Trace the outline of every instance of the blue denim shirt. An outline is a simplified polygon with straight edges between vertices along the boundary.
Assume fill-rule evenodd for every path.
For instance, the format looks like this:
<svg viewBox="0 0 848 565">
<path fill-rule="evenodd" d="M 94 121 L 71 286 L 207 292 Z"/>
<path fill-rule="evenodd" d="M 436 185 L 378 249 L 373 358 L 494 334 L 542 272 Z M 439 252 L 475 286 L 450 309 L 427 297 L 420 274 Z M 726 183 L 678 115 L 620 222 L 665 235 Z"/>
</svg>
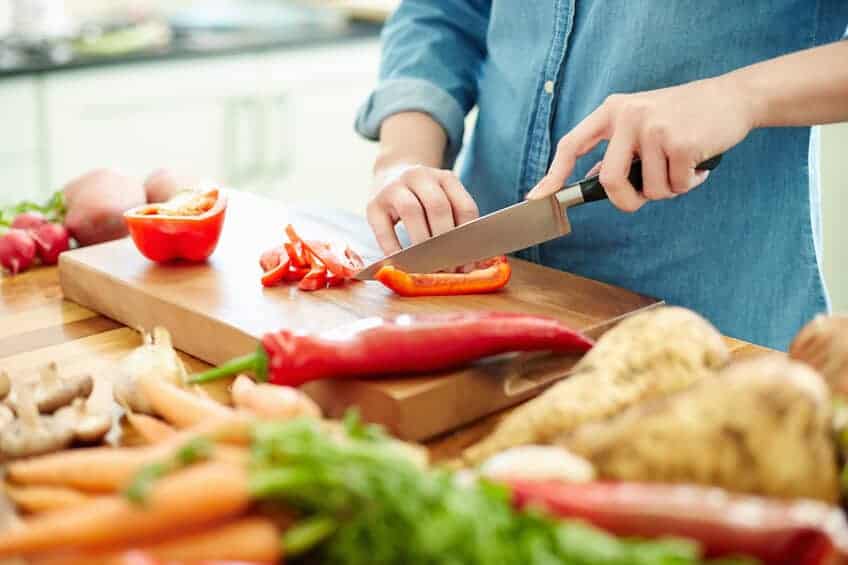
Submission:
<svg viewBox="0 0 848 565">
<path fill-rule="evenodd" d="M 459 155 L 459 176 L 485 214 L 519 201 L 545 175 L 559 139 L 612 94 L 655 89 L 721 74 L 759 61 L 841 39 L 848 23 L 848 0 L 674 0 L 405 0 L 384 27 L 380 82 L 359 111 L 355 129 L 368 139 L 377 139 L 382 119 L 406 109 L 430 113 L 445 129 L 449 139 L 445 165 L 452 167 Z M 696 310 L 715 324 L 725 334 L 783 350 L 805 321 L 830 307 L 821 272 L 820 224 L 816 128 L 774 128 L 755 131 L 730 151 L 705 184 L 682 198 L 650 203 L 634 214 L 621 213 L 607 201 L 588 204 L 569 211 L 573 232 L 569 236 L 523 251 L 520 256 L 546 265 L 610 283 Z M 570 182 L 581 178 L 602 155 L 603 145 L 579 161 Z M 465 116 L 476 104 L 479 114 L 468 145 L 463 146 Z"/>
</svg>

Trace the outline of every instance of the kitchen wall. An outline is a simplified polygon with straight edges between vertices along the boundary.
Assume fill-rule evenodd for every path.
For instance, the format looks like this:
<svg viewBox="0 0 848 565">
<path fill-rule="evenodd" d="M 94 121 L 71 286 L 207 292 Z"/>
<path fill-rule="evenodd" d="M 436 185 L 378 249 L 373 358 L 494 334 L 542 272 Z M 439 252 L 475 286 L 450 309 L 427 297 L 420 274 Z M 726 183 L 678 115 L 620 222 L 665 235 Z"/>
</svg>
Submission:
<svg viewBox="0 0 848 565">
<path fill-rule="evenodd" d="M 826 280 L 830 288 L 834 311 L 848 313 L 848 252 L 848 223 L 845 219 L 848 215 L 848 124 L 835 124 L 822 128 L 822 151 L 821 155 L 824 238 L 824 269 Z"/>
</svg>

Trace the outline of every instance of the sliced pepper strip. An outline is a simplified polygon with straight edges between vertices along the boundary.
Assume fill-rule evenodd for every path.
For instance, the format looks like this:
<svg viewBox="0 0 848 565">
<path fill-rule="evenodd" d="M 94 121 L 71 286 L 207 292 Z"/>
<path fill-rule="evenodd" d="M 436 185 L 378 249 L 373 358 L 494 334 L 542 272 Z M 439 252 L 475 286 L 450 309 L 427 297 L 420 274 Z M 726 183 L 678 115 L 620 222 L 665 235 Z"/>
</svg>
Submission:
<svg viewBox="0 0 848 565">
<path fill-rule="evenodd" d="M 298 267 L 291 265 L 286 275 L 285 280 L 289 282 L 300 281 L 310 272 L 311 268 L 309 267 Z"/>
<path fill-rule="evenodd" d="M 260 265 L 264 272 L 270 271 L 280 265 L 284 253 L 284 249 L 280 247 L 274 248 L 264 252 L 260 258 Z"/>
<path fill-rule="evenodd" d="M 505 256 L 499 256 L 478 264 L 476 269 L 468 273 L 434 273 L 430 274 L 408 273 L 393 266 L 384 266 L 376 273 L 375 278 L 400 296 L 409 297 L 454 295 L 486 293 L 499 290 L 507 284 L 511 276 L 511 267 Z"/>
<path fill-rule="evenodd" d="M 315 257 L 319 259 L 325 264 L 327 269 L 335 275 L 346 278 L 350 278 L 354 276 L 358 270 L 362 268 L 364 264 L 360 258 L 350 249 L 338 253 L 330 243 L 312 240 L 303 242 L 304 247 Z"/>
<path fill-rule="evenodd" d="M 148 204 L 131 209 L 124 213 L 124 219 L 135 245 L 144 256 L 155 262 L 166 262 L 178 259 L 198 262 L 206 260 L 214 251 L 217 246 L 224 222 L 227 200 L 226 195 L 217 189 L 200 193 L 190 194 L 179 194 L 169 202 L 158 204 Z"/>
<path fill-rule="evenodd" d="M 262 277 L 261 280 L 263 286 L 268 287 L 273 286 L 286 279 L 287 276 L 290 270 L 290 259 L 284 256 L 277 266 L 265 272 Z"/>
<path fill-rule="evenodd" d="M 309 267 L 310 265 L 309 259 L 307 254 L 303 248 L 302 243 L 298 242 L 288 242 L 283 245 L 293 265 L 300 267 Z"/>
<path fill-rule="evenodd" d="M 313 266 L 311 269 L 298 284 L 298 289 L 309 291 L 317 290 L 326 287 L 327 279 L 327 269 L 322 265 L 318 264 Z"/>
</svg>

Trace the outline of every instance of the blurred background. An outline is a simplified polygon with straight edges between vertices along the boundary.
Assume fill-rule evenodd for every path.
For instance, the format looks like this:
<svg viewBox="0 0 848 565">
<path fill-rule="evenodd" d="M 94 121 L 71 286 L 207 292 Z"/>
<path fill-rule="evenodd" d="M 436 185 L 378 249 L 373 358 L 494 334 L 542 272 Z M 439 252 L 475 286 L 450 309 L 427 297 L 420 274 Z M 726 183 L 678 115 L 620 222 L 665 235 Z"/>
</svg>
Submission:
<svg viewBox="0 0 848 565">
<path fill-rule="evenodd" d="M 141 179 L 159 166 L 276 198 L 363 211 L 376 146 L 357 137 L 352 128 L 355 113 L 378 76 L 380 26 L 400 0 L 0 0 L 0 205 L 25 199 L 42 200 L 73 178 L 96 167 L 111 167 Z M 825 236 L 825 272 L 836 309 L 848 312 L 848 223 L 841 222 L 848 208 L 848 124 L 820 128 Z"/>
</svg>

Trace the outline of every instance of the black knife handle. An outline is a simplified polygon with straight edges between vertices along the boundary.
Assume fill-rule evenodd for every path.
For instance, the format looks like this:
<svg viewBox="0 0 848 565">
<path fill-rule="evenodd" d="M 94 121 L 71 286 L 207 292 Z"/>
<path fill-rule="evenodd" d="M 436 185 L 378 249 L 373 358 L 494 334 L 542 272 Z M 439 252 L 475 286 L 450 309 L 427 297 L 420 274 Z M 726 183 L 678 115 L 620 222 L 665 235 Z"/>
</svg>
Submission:
<svg viewBox="0 0 848 565">
<path fill-rule="evenodd" d="M 581 191 L 584 202 L 590 202 L 607 199 L 608 195 L 600 182 L 598 174 L 580 182 Z M 641 161 L 637 158 L 632 163 L 628 177 L 629 180 L 636 190 L 641 192 L 643 186 Z M 722 153 L 715 156 L 699 164 L 695 169 L 702 170 L 713 170 L 718 166 L 722 158 Z"/>
</svg>

